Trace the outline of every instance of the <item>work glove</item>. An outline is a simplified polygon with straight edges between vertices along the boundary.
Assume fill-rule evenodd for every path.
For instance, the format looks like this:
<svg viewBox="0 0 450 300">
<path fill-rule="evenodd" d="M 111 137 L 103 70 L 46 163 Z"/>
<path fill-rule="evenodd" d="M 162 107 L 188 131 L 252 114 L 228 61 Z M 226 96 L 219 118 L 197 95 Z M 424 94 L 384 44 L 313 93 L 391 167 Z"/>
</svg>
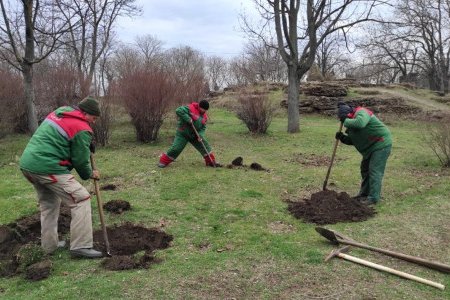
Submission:
<svg viewBox="0 0 450 300">
<path fill-rule="evenodd" d="M 345 135 L 341 132 L 336 132 L 335 137 L 337 139 L 341 141 L 342 143 L 342 141 L 345 137 Z"/>
<path fill-rule="evenodd" d="M 96 147 L 94 143 L 90 143 L 89 147 L 90 151 L 90 152 L 94 154 L 96 150 Z"/>
</svg>

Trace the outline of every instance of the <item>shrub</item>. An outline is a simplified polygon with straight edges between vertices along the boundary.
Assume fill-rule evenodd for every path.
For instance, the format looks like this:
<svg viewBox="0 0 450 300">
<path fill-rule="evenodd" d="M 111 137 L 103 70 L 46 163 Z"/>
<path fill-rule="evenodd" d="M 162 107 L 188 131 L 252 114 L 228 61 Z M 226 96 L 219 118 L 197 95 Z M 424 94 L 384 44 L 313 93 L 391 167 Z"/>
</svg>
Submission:
<svg viewBox="0 0 450 300">
<path fill-rule="evenodd" d="M 148 67 L 145 69 L 138 69 L 128 73 L 123 76 L 119 84 L 119 93 L 131 118 L 132 123 L 135 128 L 137 140 L 143 142 L 148 142 L 156 140 L 158 135 L 159 130 L 163 122 L 164 115 L 171 106 L 171 102 L 178 93 L 177 86 L 167 72 L 155 67 Z"/>
<path fill-rule="evenodd" d="M 275 110 L 275 106 L 270 103 L 267 93 L 250 94 L 245 92 L 238 95 L 238 100 L 240 104 L 240 107 L 237 112 L 237 117 L 245 123 L 250 132 L 255 133 L 260 133 L 265 134 L 272 120 L 273 114 Z"/>
<path fill-rule="evenodd" d="M 426 137 L 427 143 L 432 150 L 435 154 L 443 167 L 450 167 L 450 117 L 446 117 L 437 124 L 437 126 L 430 125 L 427 129 Z"/>
<path fill-rule="evenodd" d="M 113 117 L 112 110 L 112 105 L 110 99 L 112 97 L 104 97 L 99 100 L 101 115 L 97 119 L 97 120 L 93 126 L 94 135 L 94 139 L 97 144 L 103 146 L 107 145 L 109 141 L 110 135 L 110 129 Z"/>
<path fill-rule="evenodd" d="M 26 109 L 21 76 L 10 71 L 0 70 L 0 104 L 2 108 L 0 111 L 0 137 L 12 132 L 19 133 L 24 133 L 28 131 Z"/>
</svg>

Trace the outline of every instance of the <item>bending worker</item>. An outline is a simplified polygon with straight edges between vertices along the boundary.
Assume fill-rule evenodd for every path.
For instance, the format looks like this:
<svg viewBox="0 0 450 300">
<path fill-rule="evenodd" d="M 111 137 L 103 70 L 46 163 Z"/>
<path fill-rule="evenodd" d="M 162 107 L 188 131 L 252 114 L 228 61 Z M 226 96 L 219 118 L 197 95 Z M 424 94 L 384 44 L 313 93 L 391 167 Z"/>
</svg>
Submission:
<svg viewBox="0 0 450 300">
<path fill-rule="evenodd" d="M 203 157 L 207 166 L 216 166 L 215 157 L 208 142 L 204 137 L 208 118 L 206 112 L 209 108 L 209 102 L 205 100 L 201 100 L 199 103 L 193 102 L 186 106 L 181 106 L 176 109 L 176 113 L 178 120 L 176 135 L 172 145 L 167 152 L 162 154 L 160 157 L 158 166 L 162 168 L 166 167 L 180 155 L 188 142 L 192 144 Z M 198 138 L 192 126 L 194 126 L 199 134 Z M 205 150 L 206 147 L 207 153 Z"/>
<path fill-rule="evenodd" d="M 38 128 L 29 141 L 20 159 L 20 167 L 24 175 L 33 186 L 37 193 L 40 211 L 41 229 L 41 245 L 46 253 L 52 253 L 59 247 L 64 247 L 64 242 L 58 240 L 58 221 L 61 202 L 70 208 L 71 212 L 70 235 L 70 254 L 75 257 L 98 258 L 103 256 L 102 253 L 93 249 L 93 238 L 90 193 L 75 178 L 70 172 L 74 168 L 82 179 L 99 178 L 99 170 L 92 170 L 90 163 L 90 147 L 93 134 L 91 126 L 100 115 L 99 105 L 96 99 L 86 97 L 75 107 L 63 106 L 50 113 Z"/>
<path fill-rule="evenodd" d="M 336 132 L 336 139 L 339 139 L 343 144 L 352 145 L 363 155 L 360 167 L 362 181 L 360 191 L 355 198 L 367 204 L 376 204 L 380 199 L 381 190 L 384 173 L 387 160 L 391 152 L 392 144 L 391 134 L 388 128 L 368 109 L 361 107 L 354 108 L 344 103 L 338 103 L 338 116 L 343 125 L 346 129 L 345 134 L 341 132 Z"/>
</svg>

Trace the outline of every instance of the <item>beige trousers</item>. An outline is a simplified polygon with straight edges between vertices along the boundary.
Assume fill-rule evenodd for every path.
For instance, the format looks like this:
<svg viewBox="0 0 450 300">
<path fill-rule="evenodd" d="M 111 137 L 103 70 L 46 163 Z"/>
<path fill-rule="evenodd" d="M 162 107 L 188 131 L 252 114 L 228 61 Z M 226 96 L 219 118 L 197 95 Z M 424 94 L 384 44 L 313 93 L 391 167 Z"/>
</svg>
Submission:
<svg viewBox="0 0 450 300">
<path fill-rule="evenodd" d="M 22 170 L 23 174 L 33 185 L 37 192 L 40 209 L 41 231 L 41 246 L 48 254 L 56 250 L 58 243 L 58 221 L 61 202 L 68 206 L 71 210 L 70 239 L 70 249 L 73 250 L 83 248 L 92 248 L 93 244 L 92 222 L 90 194 L 71 174 L 55 175 L 43 175 L 32 173 Z"/>
</svg>

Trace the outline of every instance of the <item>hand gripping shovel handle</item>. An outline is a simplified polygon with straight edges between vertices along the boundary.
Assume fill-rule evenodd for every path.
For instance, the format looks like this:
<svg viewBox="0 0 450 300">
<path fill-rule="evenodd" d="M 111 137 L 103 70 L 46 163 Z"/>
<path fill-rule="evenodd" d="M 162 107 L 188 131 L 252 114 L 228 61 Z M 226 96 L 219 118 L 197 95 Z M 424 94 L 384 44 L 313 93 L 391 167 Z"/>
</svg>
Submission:
<svg viewBox="0 0 450 300">
<path fill-rule="evenodd" d="M 200 140 L 203 147 L 203 148 L 207 154 L 209 158 L 209 160 L 212 162 L 214 169 L 216 166 L 215 162 L 211 159 L 211 158 L 210 154 L 207 149 L 200 136 L 193 123 L 191 123 L 191 125 L 197 137 L 197 139 L 199 139 Z"/>
<path fill-rule="evenodd" d="M 101 199 L 99 186 L 98 181 L 98 179 L 93 179 L 97 201 L 100 220 L 103 233 L 104 241 L 105 241 L 106 251 L 108 256 L 111 256 L 110 251 L 110 246 L 108 237 L 105 223 L 104 219 L 103 204 Z M 92 170 L 96 170 L 96 167 L 94 157 L 92 153 L 91 152 L 90 157 Z"/>
<path fill-rule="evenodd" d="M 330 164 L 327 172 L 325 180 L 323 184 L 323 191 L 325 191 L 327 186 L 327 185 L 331 170 L 334 160 L 338 144 L 339 144 L 339 139 L 336 139 L 333 151 L 331 158 Z M 341 132 L 343 127 L 343 122 L 341 122 L 339 128 L 339 132 Z"/>
</svg>

